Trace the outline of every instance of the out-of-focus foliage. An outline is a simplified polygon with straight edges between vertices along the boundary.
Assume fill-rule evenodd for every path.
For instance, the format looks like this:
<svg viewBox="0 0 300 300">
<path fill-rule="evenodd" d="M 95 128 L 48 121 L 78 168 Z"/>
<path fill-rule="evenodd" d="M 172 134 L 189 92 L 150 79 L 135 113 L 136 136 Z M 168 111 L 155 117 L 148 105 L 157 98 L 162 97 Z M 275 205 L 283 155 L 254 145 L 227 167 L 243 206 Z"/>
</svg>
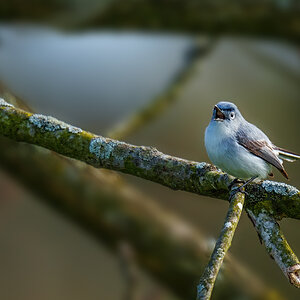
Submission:
<svg viewBox="0 0 300 300">
<path fill-rule="evenodd" d="M 135 29 L 165 30 L 189 32 L 201 32 L 218 34 L 225 33 L 251 34 L 256 35 L 281 37 L 300 42 L 300 0 L 174 0 L 104 0 L 100 1 L 94 0 L 30 0 L 26 1 L 20 0 L 0 0 L 0 20 L 23 20 L 47 22 L 47 18 L 59 16 L 63 19 L 64 26 L 82 28 L 92 28 L 99 27 Z"/>
<path fill-rule="evenodd" d="M 59 12 L 66 10 L 70 7 L 70 0 L 50 0 L 52 1 L 44 0 L 0 0 L 0 15 L 1 21 L 6 20 L 4 21 L 19 20 L 17 21 L 24 20 L 41 20 L 46 17 L 49 17 Z"/>
<path fill-rule="evenodd" d="M 300 9 L 300 2 L 297 0 L 284 1 L 276 0 L 183 0 L 116 0 L 111 3 L 108 8 L 88 21 L 85 25 L 90 26 L 122 27 L 129 28 L 158 29 L 162 29 L 199 32 L 200 31 L 215 33 L 236 33 L 268 35 L 280 36 L 293 39 L 299 39 L 300 33 L 300 21 L 299 17 Z"/>
</svg>

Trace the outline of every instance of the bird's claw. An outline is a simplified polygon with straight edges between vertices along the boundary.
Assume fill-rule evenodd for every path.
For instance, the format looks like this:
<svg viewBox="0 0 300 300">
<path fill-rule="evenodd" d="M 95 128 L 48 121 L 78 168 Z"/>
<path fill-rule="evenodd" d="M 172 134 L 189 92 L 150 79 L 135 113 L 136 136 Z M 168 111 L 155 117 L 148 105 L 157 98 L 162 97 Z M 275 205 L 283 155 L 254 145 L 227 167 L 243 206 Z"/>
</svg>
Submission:
<svg viewBox="0 0 300 300">
<path fill-rule="evenodd" d="M 232 190 L 234 186 L 235 185 L 240 183 L 241 184 L 245 184 L 245 181 L 241 179 L 237 178 L 235 178 L 229 185 L 228 187 L 230 191 L 231 190 Z"/>
<path fill-rule="evenodd" d="M 246 195 L 247 197 L 249 195 L 248 191 L 247 193 L 244 187 L 242 186 L 238 188 L 237 191 Z"/>
<path fill-rule="evenodd" d="M 259 176 L 254 176 L 249 179 L 250 180 L 244 181 L 237 178 L 233 180 L 229 186 L 230 188 L 231 186 L 231 192 L 235 192 L 233 193 L 234 195 L 236 192 L 240 192 L 246 195 L 246 196 L 250 195 L 245 191 L 245 187 Z M 235 186 L 233 185 L 239 183 L 243 183 L 242 185 L 238 187 L 233 187 Z M 230 200 L 231 198 L 233 196 L 230 196 Z M 235 190 L 237 191 L 234 191 Z"/>
<path fill-rule="evenodd" d="M 231 189 L 230 196 L 230 201 L 235 195 L 235 194 L 239 192 L 245 195 L 245 196 L 249 196 L 249 193 L 245 191 L 247 190 L 244 189 L 244 186 L 240 186 L 238 187 L 234 187 Z"/>
</svg>

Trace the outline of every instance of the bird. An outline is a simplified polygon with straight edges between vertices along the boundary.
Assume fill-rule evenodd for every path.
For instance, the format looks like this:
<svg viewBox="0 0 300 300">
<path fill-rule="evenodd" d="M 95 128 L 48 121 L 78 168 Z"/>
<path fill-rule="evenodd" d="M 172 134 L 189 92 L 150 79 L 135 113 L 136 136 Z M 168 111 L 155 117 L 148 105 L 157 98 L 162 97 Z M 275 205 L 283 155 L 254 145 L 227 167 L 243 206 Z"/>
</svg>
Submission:
<svg viewBox="0 0 300 300">
<path fill-rule="evenodd" d="M 205 131 L 205 145 L 208 156 L 212 163 L 222 170 L 231 175 L 244 182 L 244 186 L 253 181 L 266 179 L 269 176 L 273 177 L 272 167 L 275 167 L 287 180 L 289 177 L 283 165 L 283 160 L 293 162 L 300 159 L 300 155 L 291 151 L 275 146 L 270 140 L 266 134 L 257 127 L 244 119 L 241 113 L 235 104 L 223 101 L 218 103 L 214 106 L 211 120 Z"/>
</svg>

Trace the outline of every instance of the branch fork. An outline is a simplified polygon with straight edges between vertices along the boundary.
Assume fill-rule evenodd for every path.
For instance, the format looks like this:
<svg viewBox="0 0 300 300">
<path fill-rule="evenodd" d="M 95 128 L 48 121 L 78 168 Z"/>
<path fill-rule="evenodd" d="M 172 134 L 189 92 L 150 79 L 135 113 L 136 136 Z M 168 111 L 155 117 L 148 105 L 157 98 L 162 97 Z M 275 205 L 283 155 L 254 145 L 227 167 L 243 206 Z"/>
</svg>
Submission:
<svg viewBox="0 0 300 300">
<path fill-rule="evenodd" d="M 181 190 L 225 200 L 230 199 L 230 191 L 228 187 L 233 179 L 225 173 L 215 167 L 203 162 L 194 162 L 164 154 L 152 147 L 136 146 L 115 140 L 95 135 L 51 117 L 38 114 L 33 114 L 17 108 L 0 98 L 0 134 L 16 141 L 20 141 L 44 147 L 71 158 L 79 160 L 98 168 L 110 169 L 140 177 L 163 185 L 175 190 Z M 267 250 L 293 285 L 299 288 L 300 276 L 298 259 L 291 249 L 281 231 L 277 221 L 284 217 L 300 219 L 300 192 L 297 188 L 281 183 L 264 181 L 259 184 L 249 184 L 246 188 L 246 201 L 243 193 L 237 192 L 230 202 L 230 207 L 221 234 L 220 245 L 215 246 L 225 249 L 225 253 L 219 251 L 216 255 L 220 263 L 229 247 L 245 200 L 247 212 Z M 236 213 L 239 217 L 233 218 Z M 238 210 L 234 210 L 238 207 L 242 208 Z"/>
</svg>

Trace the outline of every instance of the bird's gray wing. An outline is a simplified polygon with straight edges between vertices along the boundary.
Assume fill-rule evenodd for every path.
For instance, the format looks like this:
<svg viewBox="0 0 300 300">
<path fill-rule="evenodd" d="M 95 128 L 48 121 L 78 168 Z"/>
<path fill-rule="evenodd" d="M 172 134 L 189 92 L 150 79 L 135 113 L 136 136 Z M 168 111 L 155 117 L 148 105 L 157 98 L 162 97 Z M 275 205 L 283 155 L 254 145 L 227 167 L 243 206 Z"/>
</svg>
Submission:
<svg viewBox="0 0 300 300">
<path fill-rule="evenodd" d="M 244 130 L 240 130 L 236 135 L 237 141 L 240 145 L 247 149 L 252 154 L 261 158 L 278 169 L 282 174 L 284 177 L 288 179 L 288 175 L 283 166 L 282 163 L 275 153 L 271 144 L 268 139 L 261 139 L 257 140 L 253 139 L 252 135 L 249 139 L 249 135 L 246 134 Z"/>
</svg>

